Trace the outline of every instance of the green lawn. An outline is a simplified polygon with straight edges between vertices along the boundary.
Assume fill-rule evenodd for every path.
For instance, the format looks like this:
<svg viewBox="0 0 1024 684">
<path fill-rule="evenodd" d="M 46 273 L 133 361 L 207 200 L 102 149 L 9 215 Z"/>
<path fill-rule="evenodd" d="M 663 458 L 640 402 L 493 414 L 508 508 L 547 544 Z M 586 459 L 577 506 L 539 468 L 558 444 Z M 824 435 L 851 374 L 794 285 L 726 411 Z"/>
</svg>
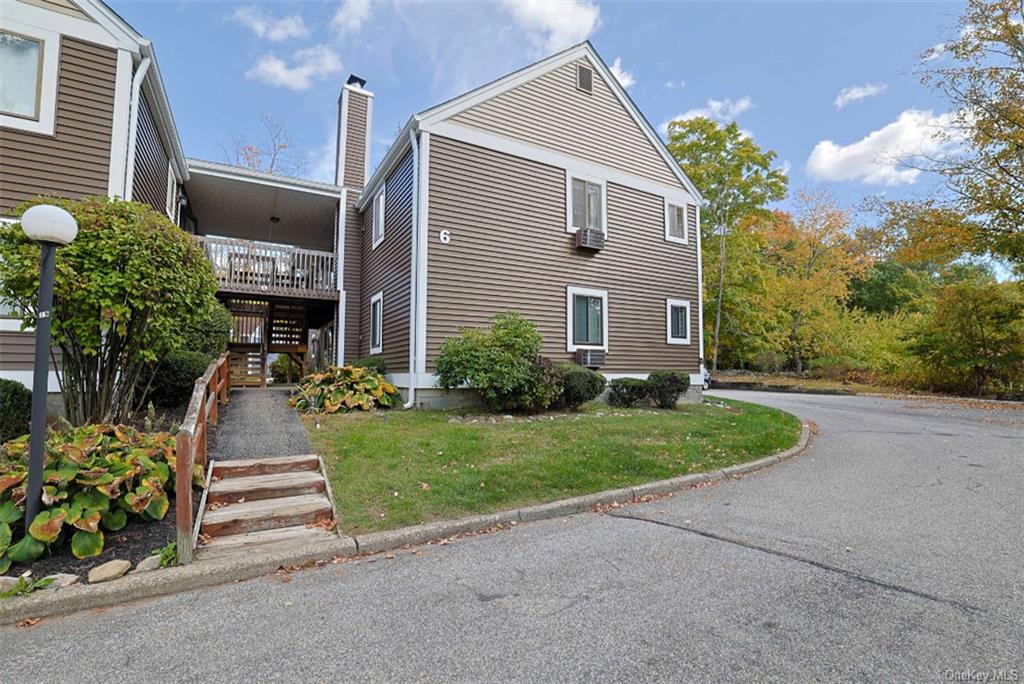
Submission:
<svg viewBox="0 0 1024 684">
<path fill-rule="evenodd" d="M 575 413 L 507 421 L 498 415 L 496 424 L 482 416 L 477 423 L 454 421 L 460 413 L 443 411 L 395 411 L 321 416 L 319 431 L 312 417 L 304 417 L 315 447 L 324 458 L 343 530 L 355 534 L 512 508 L 728 466 L 789 448 L 799 440 L 800 424 L 794 416 L 766 407 L 729 400 L 724 408 L 708 403 L 670 410 L 626 409 L 592 406 Z"/>
</svg>

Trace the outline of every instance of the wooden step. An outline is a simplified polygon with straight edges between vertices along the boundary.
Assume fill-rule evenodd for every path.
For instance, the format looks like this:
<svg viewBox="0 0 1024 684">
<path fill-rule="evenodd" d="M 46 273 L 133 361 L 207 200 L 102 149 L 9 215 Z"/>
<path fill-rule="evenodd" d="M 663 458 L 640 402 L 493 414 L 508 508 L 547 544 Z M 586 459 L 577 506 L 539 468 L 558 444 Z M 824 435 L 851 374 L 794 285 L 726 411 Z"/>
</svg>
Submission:
<svg viewBox="0 0 1024 684">
<path fill-rule="evenodd" d="M 255 547 L 316 544 L 337 539 L 335 534 L 321 528 L 300 526 L 291 526 L 254 532 L 235 534 L 212 538 L 198 548 L 198 559 L 205 559 L 247 551 Z"/>
<path fill-rule="evenodd" d="M 233 476 L 211 482 L 207 497 L 210 503 L 236 503 L 241 500 L 251 501 L 326 492 L 326 485 L 324 479 L 318 472 L 307 470 L 248 476 Z"/>
<path fill-rule="evenodd" d="M 331 519 L 333 512 L 330 502 L 324 494 L 300 495 L 230 504 L 215 508 L 208 507 L 204 512 L 201 527 L 201 533 L 214 537 L 300 525 Z"/>
<path fill-rule="evenodd" d="M 218 478 L 243 477 L 278 473 L 304 471 L 316 471 L 319 467 L 319 460 L 316 455 L 308 455 L 229 460 L 225 461 L 219 460 L 214 464 L 213 477 Z"/>
</svg>

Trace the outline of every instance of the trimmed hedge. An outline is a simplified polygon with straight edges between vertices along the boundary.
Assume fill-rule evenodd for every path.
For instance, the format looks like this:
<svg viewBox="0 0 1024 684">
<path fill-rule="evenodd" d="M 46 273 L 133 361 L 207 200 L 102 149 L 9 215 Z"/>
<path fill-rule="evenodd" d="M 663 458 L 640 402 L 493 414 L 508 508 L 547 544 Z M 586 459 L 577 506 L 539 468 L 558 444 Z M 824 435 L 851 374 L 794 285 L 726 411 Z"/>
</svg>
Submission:
<svg viewBox="0 0 1024 684">
<path fill-rule="evenodd" d="M 686 393 L 689 388 L 690 382 L 688 374 L 672 370 L 657 370 L 649 374 L 647 382 L 649 395 L 652 400 L 659 408 L 668 409 L 674 408 L 680 396 Z"/>
<path fill-rule="evenodd" d="M 620 378 L 611 381 L 608 401 L 610 405 L 625 408 L 634 407 L 649 397 L 649 388 L 646 380 L 631 378 Z"/>
<path fill-rule="evenodd" d="M 149 396 L 156 405 L 167 408 L 173 408 L 186 405 L 190 400 L 196 380 L 204 374 L 212 360 L 206 353 L 194 351 L 177 351 L 169 353 L 160 363 L 156 375 L 154 376 Z"/>
<path fill-rule="evenodd" d="M 349 365 L 356 367 L 364 368 L 373 371 L 382 376 L 387 374 L 388 369 L 386 360 L 380 356 L 368 356 L 354 361 Z"/>
<path fill-rule="evenodd" d="M 30 428 L 31 414 L 31 392 L 20 383 L 9 379 L 0 379 L 0 444 L 28 433 Z"/>
<path fill-rule="evenodd" d="M 562 384 L 562 405 L 570 409 L 575 409 L 587 402 L 598 398 L 606 387 L 606 378 L 600 373 L 589 368 L 577 365 L 567 365 L 563 367 Z"/>
</svg>

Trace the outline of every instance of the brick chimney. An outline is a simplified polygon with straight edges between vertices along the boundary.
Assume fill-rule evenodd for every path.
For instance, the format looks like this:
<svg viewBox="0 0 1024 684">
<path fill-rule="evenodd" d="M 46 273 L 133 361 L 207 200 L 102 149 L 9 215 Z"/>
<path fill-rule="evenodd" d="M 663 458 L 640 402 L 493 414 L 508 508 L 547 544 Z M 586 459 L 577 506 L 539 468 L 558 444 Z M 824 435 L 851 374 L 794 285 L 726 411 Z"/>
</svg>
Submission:
<svg viewBox="0 0 1024 684">
<path fill-rule="evenodd" d="M 336 160 L 335 184 L 348 188 L 360 190 L 365 186 L 369 176 L 371 122 L 372 116 L 373 93 L 365 89 L 365 80 L 355 75 L 351 75 L 342 89 L 339 99 L 338 128 L 338 142 Z"/>
</svg>

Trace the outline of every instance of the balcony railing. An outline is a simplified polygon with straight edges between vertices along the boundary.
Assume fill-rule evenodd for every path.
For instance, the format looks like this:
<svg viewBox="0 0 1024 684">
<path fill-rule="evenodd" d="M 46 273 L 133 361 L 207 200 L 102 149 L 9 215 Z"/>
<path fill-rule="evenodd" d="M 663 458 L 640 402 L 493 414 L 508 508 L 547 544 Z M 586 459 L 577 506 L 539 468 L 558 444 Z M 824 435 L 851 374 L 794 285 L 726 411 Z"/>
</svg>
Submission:
<svg viewBox="0 0 1024 684">
<path fill-rule="evenodd" d="M 224 292 L 327 299 L 338 299 L 336 261 L 335 253 L 240 239 L 196 235 L 196 240 L 203 248 L 217 278 L 219 291 Z"/>
</svg>

